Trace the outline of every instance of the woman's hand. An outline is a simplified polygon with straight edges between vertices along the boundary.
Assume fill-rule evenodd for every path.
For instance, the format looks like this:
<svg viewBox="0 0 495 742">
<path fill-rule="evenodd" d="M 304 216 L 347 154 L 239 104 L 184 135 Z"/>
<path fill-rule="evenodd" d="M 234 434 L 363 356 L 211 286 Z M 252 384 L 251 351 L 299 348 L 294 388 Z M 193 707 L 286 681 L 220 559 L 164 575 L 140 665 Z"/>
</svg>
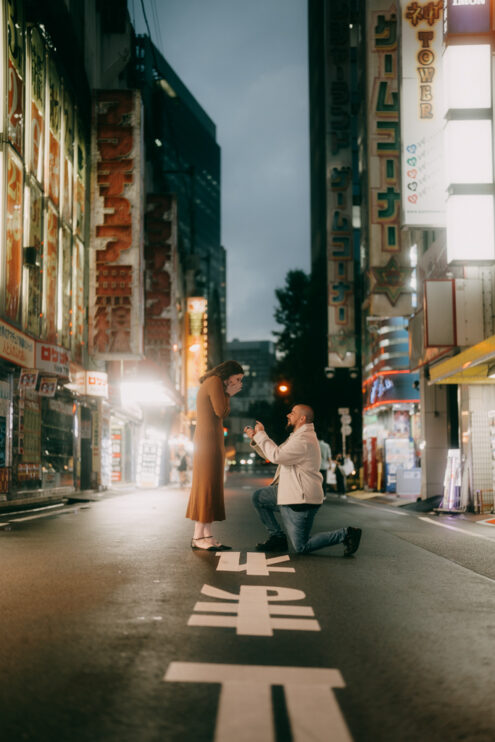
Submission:
<svg viewBox="0 0 495 742">
<path fill-rule="evenodd" d="M 225 392 L 231 397 L 238 393 L 242 388 L 242 380 L 233 380 L 229 378 L 225 383 Z"/>
</svg>

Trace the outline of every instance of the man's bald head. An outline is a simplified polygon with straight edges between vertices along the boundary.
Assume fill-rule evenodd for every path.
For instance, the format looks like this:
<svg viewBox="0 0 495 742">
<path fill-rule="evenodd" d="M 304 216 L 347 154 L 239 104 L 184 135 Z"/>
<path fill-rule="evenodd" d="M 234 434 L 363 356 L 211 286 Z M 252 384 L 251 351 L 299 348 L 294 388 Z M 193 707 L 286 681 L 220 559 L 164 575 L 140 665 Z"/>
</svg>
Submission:
<svg viewBox="0 0 495 742">
<path fill-rule="evenodd" d="M 292 410 L 287 417 L 288 419 L 289 427 L 296 429 L 302 425 L 308 423 L 312 423 L 314 420 L 314 411 L 310 406 L 303 404 L 298 404 L 293 406 Z"/>
<path fill-rule="evenodd" d="M 314 411 L 309 405 L 301 404 L 296 406 L 300 409 L 299 410 L 300 414 L 304 416 L 306 418 L 305 422 L 308 423 L 313 423 L 314 421 Z"/>
</svg>

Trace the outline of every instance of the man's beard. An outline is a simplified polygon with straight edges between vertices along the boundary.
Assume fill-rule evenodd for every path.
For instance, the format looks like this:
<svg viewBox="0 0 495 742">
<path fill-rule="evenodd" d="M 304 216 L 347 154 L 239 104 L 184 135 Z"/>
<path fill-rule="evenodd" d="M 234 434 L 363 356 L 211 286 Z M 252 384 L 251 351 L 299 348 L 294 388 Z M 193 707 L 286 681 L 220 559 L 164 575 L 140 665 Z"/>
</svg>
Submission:
<svg viewBox="0 0 495 742">
<path fill-rule="evenodd" d="M 292 431 L 294 426 L 293 425 L 292 423 L 288 422 L 287 423 L 285 429 L 287 431 Z"/>
</svg>

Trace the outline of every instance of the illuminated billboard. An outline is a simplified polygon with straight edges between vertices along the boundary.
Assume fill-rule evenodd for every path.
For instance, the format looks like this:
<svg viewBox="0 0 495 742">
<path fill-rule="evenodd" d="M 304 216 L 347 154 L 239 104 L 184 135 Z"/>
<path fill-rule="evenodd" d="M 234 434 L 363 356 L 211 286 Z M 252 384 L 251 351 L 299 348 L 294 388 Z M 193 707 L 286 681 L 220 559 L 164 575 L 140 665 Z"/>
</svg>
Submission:
<svg viewBox="0 0 495 742">
<path fill-rule="evenodd" d="M 401 166 L 402 180 L 402 223 L 406 226 L 436 228 L 445 227 L 445 190 L 443 172 L 444 162 L 442 133 L 444 121 L 442 59 L 442 1 L 419 3 L 408 0 L 401 0 L 402 20 L 401 65 L 401 130 L 402 152 Z"/>
<path fill-rule="evenodd" d="M 411 275 L 408 250 L 401 233 L 401 159 L 399 85 L 399 59 L 398 48 L 399 32 L 398 3 L 391 3 L 386 0 L 370 0 L 366 5 L 367 53 L 366 68 L 367 80 L 368 180 L 368 199 L 369 209 L 368 238 L 370 271 L 369 314 L 381 317 L 404 316 L 411 312 L 412 307 L 410 279 Z"/>
<path fill-rule="evenodd" d="M 206 371 L 207 349 L 207 299 L 202 297 L 190 297 L 187 301 L 186 354 L 186 377 L 187 399 L 187 412 L 189 416 L 194 416 L 196 405 L 196 399 L 200 384 L 199 380 Z"/>
</svg>

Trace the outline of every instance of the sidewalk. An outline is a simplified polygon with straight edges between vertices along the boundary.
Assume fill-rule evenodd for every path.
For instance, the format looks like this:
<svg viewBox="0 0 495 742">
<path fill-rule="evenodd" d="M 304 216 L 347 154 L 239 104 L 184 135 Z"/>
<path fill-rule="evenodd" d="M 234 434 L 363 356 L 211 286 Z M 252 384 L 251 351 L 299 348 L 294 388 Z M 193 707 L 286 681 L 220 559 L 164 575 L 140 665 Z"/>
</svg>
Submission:
<svg viewBox="0 0 495 742">
<path fill-rule="evenodd" d="M 440 517 L 446 517 L 474 522 L 482 521 L 490 519 L 494 517 L 494 513 L 486 512 L 482 513 L 464 512 L 439 512 L 434 509 L 439 507 L 441 496 L 426 499 L 426 500 L 419 499 L 415 496 L 411 497 L 361 490 L 353 490 L 347 492 L 347 496 L 361 501 L 365 501 L 371 504 L 384 505 L 395 507 L 403 507 L 410 511 L 434 514 Z M 334 493 L 330 493 L 336 498 L 339 496 Z"/>
<path fill-rule="evenodd" d="M 362 501 L 367 501 L 379 504 L 384 504 L 395 507 L 402 507 L 411 504 L 416 503 L 418 497 L 414 496 L 409 497 L 403 496 L 398 496 L 394 494 L 388 494 L 380 492 L 361 490 L 349 490 L 346 495 Z"/>
<path fill-rule="evenodd" d="M 46 509 L 62 508 L 68 504 L 80 502 L 94 502 L 107 498 L 121 495 L 136 489 L 136 484 L 113 484 L 109 489 L 95 490 L 74 490 L 68 487 L 50 491 L 44 490 L 35 490 L 31 492 L 24 492 L 14 499 L 0 501 L 0 516 Z"/>
</svg>

